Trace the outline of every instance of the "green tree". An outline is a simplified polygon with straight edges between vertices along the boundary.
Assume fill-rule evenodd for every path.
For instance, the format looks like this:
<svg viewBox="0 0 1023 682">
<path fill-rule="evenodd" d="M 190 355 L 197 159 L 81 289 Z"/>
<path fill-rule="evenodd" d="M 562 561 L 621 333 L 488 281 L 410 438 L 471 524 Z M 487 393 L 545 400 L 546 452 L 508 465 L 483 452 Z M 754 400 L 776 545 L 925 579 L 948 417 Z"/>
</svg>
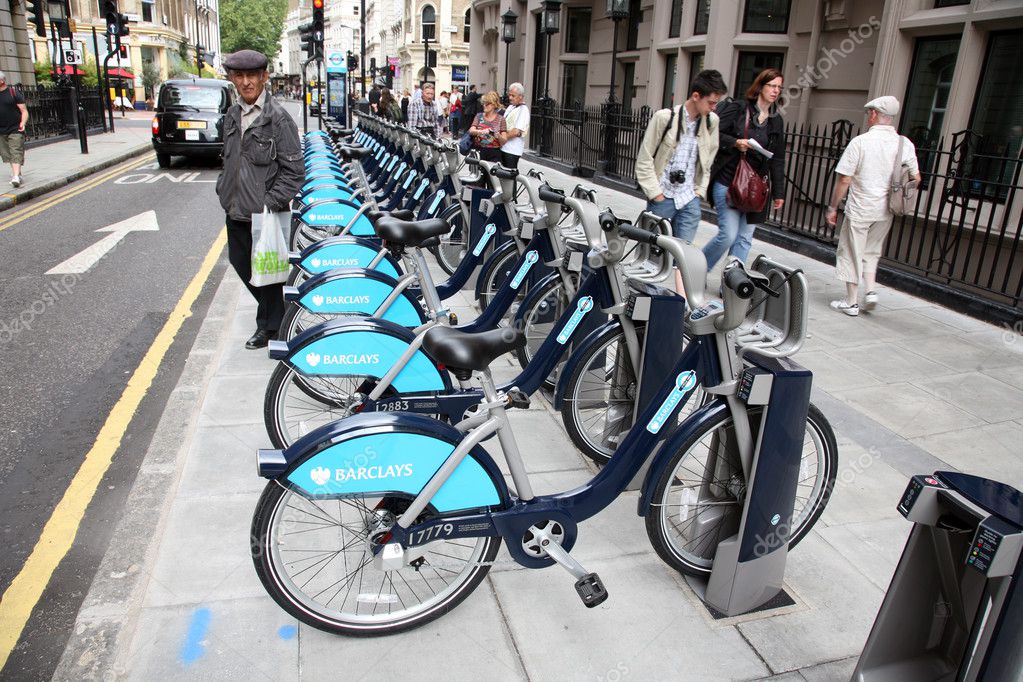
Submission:
<svg viewBox="0 0 1023 682">
<path fill-rule="evenodd" d="M 156 89 L 160 82 L 160 72 L 153 61 L 144 61 L 142 67 L 141 75 L 144 89 L 146 93 L 155 94 Z"/>
<path fill-rule="evenodd" d="M 224 54 L 244 49 L 257 50 L 272 60 L 279 50 L 287 8 L 287 0 L 222 0 L 220 4 L 221 46 Z"/>
<path fill-rule="evenodd" d="M 37 84 L 42 85 L 53 85 L 54 81 L 52 71 L 52 64 L 48 57 L 42 60 L 34 63 L 34 68 Z"/>
</svg>

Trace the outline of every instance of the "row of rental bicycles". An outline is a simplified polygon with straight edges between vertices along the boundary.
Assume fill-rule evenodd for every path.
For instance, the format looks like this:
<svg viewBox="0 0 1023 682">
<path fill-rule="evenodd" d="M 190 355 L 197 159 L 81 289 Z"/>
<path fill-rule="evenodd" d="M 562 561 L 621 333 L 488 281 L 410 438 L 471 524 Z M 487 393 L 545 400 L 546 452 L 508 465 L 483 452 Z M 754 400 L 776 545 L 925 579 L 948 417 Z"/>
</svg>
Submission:
<svg viewBox="0 0 1023 682">
<path fill-rule="evenodd" d="M 572 556 L 580 525 L 627 491 L 638 491 L 637 507 L 654 550 L 668 565 L 693 579 L 705 601 L 724 613 L 745 611 L 779 592 L 786 553 L 808 533 L 828 502 L 837 469 L 836 437 L 822 413 L 810 403 L 811 373 L 791 360 L 805 338 L 807 285 L 803 274 L 761 256 L 750 266 L 728 264 L 717 297 L 707 292 L 707 266 L 700 250 L 670 236 L 670 225 L 648 212 L 627 220 L 596 204 L 594 192 L 580 186 L 568 191 L 553 187 L 537 171 L 524 173 L 459 154 L 454 142 L 433 140 L 365 114 L 354 131 L 332 125 L 304 136 L 306 182 L 293 205 L 291 274 L 285 290 L 289 313 L 268 354 L 278 362 L 267 387 L 263 417 L 274 448 L 258 451 L 258 472 L 269 481 L 254 512 L 252 552 L 257 573 L 269 594 L 285 611 L 315 628 L 352 635 L 388 634 L 424 624 L 454 608 L 482 582 L 504 543 L 511 560 L 529 569 L 559 565 L 571 575 L 582 603 L 593 607 L 609 597 L 604 583 Z M 535 494 L 507 413 L 546 399 L 559 411 L 571 441 L 600 467 L 588 484 L 555 494 Z M 474 320 L 459 320 L 447 302 L 469 293 L 481 311 Z M 511 380 L 496 381 L 490 365 L 507 354 L 521 368 Z M 679 270 L 686 297 L 666 287 Z M 504 462 L 494 459 L 496 439 Z"/>
</svg>

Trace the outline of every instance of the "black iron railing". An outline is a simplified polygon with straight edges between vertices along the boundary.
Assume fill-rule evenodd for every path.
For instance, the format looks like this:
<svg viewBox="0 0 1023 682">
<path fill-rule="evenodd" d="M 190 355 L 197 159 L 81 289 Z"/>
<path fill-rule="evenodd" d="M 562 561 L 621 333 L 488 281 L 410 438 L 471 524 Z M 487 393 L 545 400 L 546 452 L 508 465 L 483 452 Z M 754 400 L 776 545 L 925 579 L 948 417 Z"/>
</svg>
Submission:
<svg viewBox="0 0 1023 682">
<path fill-rule="evenodd" d="M 29 112 L 29 118 L 26 128 L 26 141 L 42 140 L 64 136 L 70 132 L 69 124 L 74 123 L 75 115 L 71 106 L 73 99 L 71 86 L 17 86 L 22 94 Z M 81 86 L 82 102 L 85 109 L 87 128 L 97 128 L 103 125 L 103 105 L 100 87 Z"/>
</svg>

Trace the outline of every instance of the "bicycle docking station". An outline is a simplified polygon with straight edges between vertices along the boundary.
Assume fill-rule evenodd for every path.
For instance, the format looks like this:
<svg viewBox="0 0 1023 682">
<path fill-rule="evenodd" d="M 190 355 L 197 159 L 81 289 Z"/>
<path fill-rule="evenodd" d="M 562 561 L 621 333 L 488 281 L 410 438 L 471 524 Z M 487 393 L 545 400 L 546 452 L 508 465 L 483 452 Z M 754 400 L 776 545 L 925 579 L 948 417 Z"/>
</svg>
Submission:
<svg viewBox="0 0 1023 682">
<path fill-rule="evenodd" d="M 1023 493 L 1007 485 L 963 473 L 937 472 L 930 476 L 918 475 L 911 479 L 897 508 L 914 525 L 853 675 L 855 682 L 912 682 L 925 680 L 988 681 L 997 682 L 1020 679 L 1023 669 L 1023 506 Z"/>
</svg>

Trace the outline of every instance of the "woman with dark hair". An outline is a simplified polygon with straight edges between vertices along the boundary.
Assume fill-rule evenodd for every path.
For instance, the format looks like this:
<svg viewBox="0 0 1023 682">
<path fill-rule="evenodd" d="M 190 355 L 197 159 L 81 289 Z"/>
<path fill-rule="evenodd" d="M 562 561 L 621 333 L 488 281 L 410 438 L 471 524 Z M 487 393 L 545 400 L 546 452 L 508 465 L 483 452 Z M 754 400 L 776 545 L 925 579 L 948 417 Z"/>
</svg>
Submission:
<svg viewBox="0 0 1023 682">
<path fill-rule="evenodd" d="M 377 114 L 383 118 L 400 123 L 403 121 L 401 107 L 388 88 L 383 88 L 380 93 L 380 98 L 377 105 Z"/>
<path fill-rule="evenodd" d="M 784 162 L 784 123 L 778 108 L 778 102 L 783 86 L 783 76 L 777 69 L 769 68 L 760 72 L 746 92 L 744 100 L 733 100 L 718 107 L 720 148 L 711 168 L 709 200 L 718 215 L 718 234 L 702 249 L 711 270 L 726 252 L 733 257 L 745 262 L 748 255 L 756 225 L 766 219 L 770 207 L 776 210 L 783 206 L 785 193 Z M 726 197 L 742 155 L 759 175 L 769 175 L 771 203 L 758 213 L 742 213 L 729 205 Z M 755 140 L 760 147 L 773 155 L 769 160 L 750 143 Z"/>
</svg>

